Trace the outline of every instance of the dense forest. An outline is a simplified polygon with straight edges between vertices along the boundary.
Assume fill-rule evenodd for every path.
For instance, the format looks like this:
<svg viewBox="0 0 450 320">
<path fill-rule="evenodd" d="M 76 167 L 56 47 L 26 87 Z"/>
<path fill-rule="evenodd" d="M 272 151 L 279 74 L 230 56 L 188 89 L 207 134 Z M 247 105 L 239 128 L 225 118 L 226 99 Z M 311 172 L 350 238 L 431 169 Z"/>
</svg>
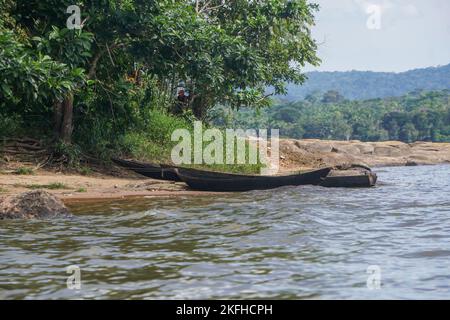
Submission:
<svg viewBox="0 0 450 320">
<path fill-rule="evenodd" d="M 285 104 L 280 104 L 267 108 L 258 110 L 245 108 L 238 111 L 232 111 L 219 107 L 211 111 L 211 118 L 216 119 L 226 119 L 222 121 L 213 120 L 217 126 L 248 128 L 254 128 L 263 127 L 280 129 L 280 135 L 296 139 L 309 138 L 346 140 L 353 139 L 365 141 L 400 140 L 405 142 L 422 141 L 450 142 L 450 90 L 434 91 L 429 92 L 417 90 L 401 97 L 385 98 L 355 101 L 346 99 L 336 91 L 329 91 L 323 95 L 317 94 L 309 95 L 303 100 Z"/>
<path fill-rule="evenodd" d="M 357 100 L 401 96 L 418 89 L 427 90 L 441 90 L 450 88 L 450 64 L 445 66 L 411 70 L 406 72 L 398 73 L 353 71 L 345 72 L 311 72 L 306 74 L 308 79 L 303 85 L 299 86 L 292 84 L 288 84 L 288 95 L 278 97 L 284 101 L 293 102 L 303 99 L 309 94 L 319 92 L 323 94 L 327 91 L 332 90 L 339 92 L 348 99 Z"/>
<path fill-rule="evenodd" d="M 277 94 L 283 93 L 287 82 L 301 84 L 305 78 L 299 67 L 308 64 L 317 65 L 316 44 L 309 33 L 318 7 L 303 0 L 237 1 L 207 0 L 160 0 L 156 1 L 124 0 L 75 1 L 78 7 L 68 0 L 30 0 L 24 1 L 0 0 L 0 139 L 12 136 L 27 136 L 48 140 L 48 146 L 53 152 L 66 154 L 71 163 L 83 155 L 105 159 L 121 153 L 137 158 L 166 157 L 170 151 L 171 134 L 175 128 L 190 128 L 194 119 L 203 119 L 209 109 L 218 104 L 227 108 L 268 106 L 271 100 L 266 93 L 266 87 L 274 87 Z"/>
</svg>

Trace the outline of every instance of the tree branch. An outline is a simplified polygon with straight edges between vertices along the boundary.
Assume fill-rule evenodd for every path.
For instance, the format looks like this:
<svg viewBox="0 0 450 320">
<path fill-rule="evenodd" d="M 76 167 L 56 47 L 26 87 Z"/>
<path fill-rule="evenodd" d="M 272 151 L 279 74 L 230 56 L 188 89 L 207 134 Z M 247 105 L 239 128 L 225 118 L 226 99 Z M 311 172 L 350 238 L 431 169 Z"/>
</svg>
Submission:
<svg viewBox="0 0 450 320">
<path fill-rule="evenodd" d="M 88 73 L 88 79 L 91 79 L 95 76 L 96 72 L 97 65 L 99 60 L 102 56 L 104 54 L 105 50 L 102 50 L 98 51 L 96 55 L 95 55 Z"/>
<path fill-rule="evenodd" d="M 116 44 L 112 44 L 109 48 L 108 44 L 106 44 L 104 49 L 99 50 L 94 57 L 93 62 L 92 60 L 91 66 L 88 73 L 88 79 L 91 79 L 95 77 L 96 71 L 97 66 L 100 59 L 106 52 L 108 52 L 112 65 L 115 66 L 114 62 L 112 58 L 111 53 L 110 51 L 116 48 L 121 47 L 125 44 L 122 43 L 114 43 Z"/>
</svg>

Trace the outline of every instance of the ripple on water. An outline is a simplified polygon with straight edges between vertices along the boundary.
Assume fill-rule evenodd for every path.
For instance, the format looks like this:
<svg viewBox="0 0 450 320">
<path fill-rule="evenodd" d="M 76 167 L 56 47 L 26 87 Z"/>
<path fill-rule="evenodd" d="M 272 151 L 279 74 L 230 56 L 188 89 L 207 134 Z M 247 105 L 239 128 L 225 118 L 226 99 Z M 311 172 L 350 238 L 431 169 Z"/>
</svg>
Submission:
<svg viewBox="0 0 450 320">
<path fill-rule="evenodd" d="M 261 298 L 448 298 L 450 290 L 450 241 L 450 166 L 425 166 L 423 167 L 383 168 L 378 171 L 380 184 L 373 189 L 330 189 L 310 186 L 282 188 L 270 191 L 259 191 L 211 197 L 191 197 L 119 201 L 74 208 L 75 219 L 48 221 L 1 221 L 0 226 L 0 299 L 21 298 L 33 299 L 60 298 L 136 298 L 154 299 Z M 66 268 L 70 265 L 79 265 L 82 276 L 82 291 L 66 289 Z M 369 265 L 378 265 L 381 271 L 382 290 L 369 290 L 366 286 Z"/>
</svg>

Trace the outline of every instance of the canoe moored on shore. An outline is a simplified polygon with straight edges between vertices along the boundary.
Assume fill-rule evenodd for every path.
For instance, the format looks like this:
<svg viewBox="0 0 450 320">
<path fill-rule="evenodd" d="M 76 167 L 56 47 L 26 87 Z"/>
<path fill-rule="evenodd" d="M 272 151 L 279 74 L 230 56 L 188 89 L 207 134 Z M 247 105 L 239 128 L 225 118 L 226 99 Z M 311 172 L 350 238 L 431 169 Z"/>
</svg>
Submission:
<svg viewBox="0 0 450 320">
<path fill-rule="evenodd" d="M 272 189 L 278 187 L 291 185 L 291 186 L 311 184 L 316 185 L 320 183 L 325 176 L 330 172 L 331 168 L 326 168 L 303 173 L 283 176 L 268 176 L 244 175 L 216 172 L 159 164 L 144 163 L 137 161 L 112 158 L 113 163 L 147 177 L 160 180 L 177 181 L 184 181 L 191 189 L 206 191 L 242 191 Z"/>
<path fill-rule="evenodd" d="M 204 171 L 177 167 L 176 171 L 181 180 L 187 184 L 192 189 L 204 191 L 229 192 L 240 191 L 261 190 L 272 189 L 284 186 L 315 185 L 322 183 L 322 178 L 326 177 L 332 168 L 325 168 L 313 171 L 283 176 L 269 176 L 243 175 L 223 173 Z"/>
<path fill-rule="evenodd" d="M 292 185 L 290 186 L 310 184 L 326 187 L 356 188 L 371 187 L 375 185 L 377 180 L 376 174 L 370 171 L 370 168 L 357 166 L 360 170 L 355 170 L 351 167 L 347 170 L 331 170 L 331 168 L 326 168 L 303 173 L 281 176 L 268 176 L 246 175 L 224 173 L 160 164 L 145 163 L 133 160 L 126 160 L 114 158 L 111 160 L 120 166 L 133 171 L 146 177 L 154 179 L 171 181 L 184 182 L 193 189 L 205 191 L 242 191 L 272 189 L 278 187 Z"/>
</svg>

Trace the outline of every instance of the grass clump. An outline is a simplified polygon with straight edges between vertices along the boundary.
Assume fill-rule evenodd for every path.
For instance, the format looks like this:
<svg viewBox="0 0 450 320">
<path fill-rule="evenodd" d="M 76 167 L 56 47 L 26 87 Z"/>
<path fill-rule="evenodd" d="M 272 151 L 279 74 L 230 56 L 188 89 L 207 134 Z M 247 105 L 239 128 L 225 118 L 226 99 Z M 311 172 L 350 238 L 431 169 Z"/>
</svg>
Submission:
<svg viewBox="0 0 450 320">
<path fill-rule="evenodd" d="M 21 167 L 17 169 L 14 172 L 14 174 L 19 175 L 30 175 L 34 174 L 34 172 L 33 168 L 25 167 Z"/>
<path fill-rule="evenodd" d="M 93 172 L 91 168 L 84 166 L 80 166 L 82 167 L 79 167 L 77 171 L 78 171 L 79 174 L 87 176 L 88 175 L 92 174 Z"/>
<path fill-rule="evenodd" d="M 35 190 L 36 189 L 43 189 L 56 190 L 65 189 L 69 189 L 65 184 L 61 183 L 57 182 L 59 183 L 53 183 L 44 185 L 36 184 L 28 185 L 26 186 L 27 188 Z"/>
<path fill-rule="evenodd" d="M 78 189 L 77 188 L 76 192 L 81 193 L 86 193 L 87 191 L 87 189 L 83 187 L 82 187 Z"/>
</svg>

